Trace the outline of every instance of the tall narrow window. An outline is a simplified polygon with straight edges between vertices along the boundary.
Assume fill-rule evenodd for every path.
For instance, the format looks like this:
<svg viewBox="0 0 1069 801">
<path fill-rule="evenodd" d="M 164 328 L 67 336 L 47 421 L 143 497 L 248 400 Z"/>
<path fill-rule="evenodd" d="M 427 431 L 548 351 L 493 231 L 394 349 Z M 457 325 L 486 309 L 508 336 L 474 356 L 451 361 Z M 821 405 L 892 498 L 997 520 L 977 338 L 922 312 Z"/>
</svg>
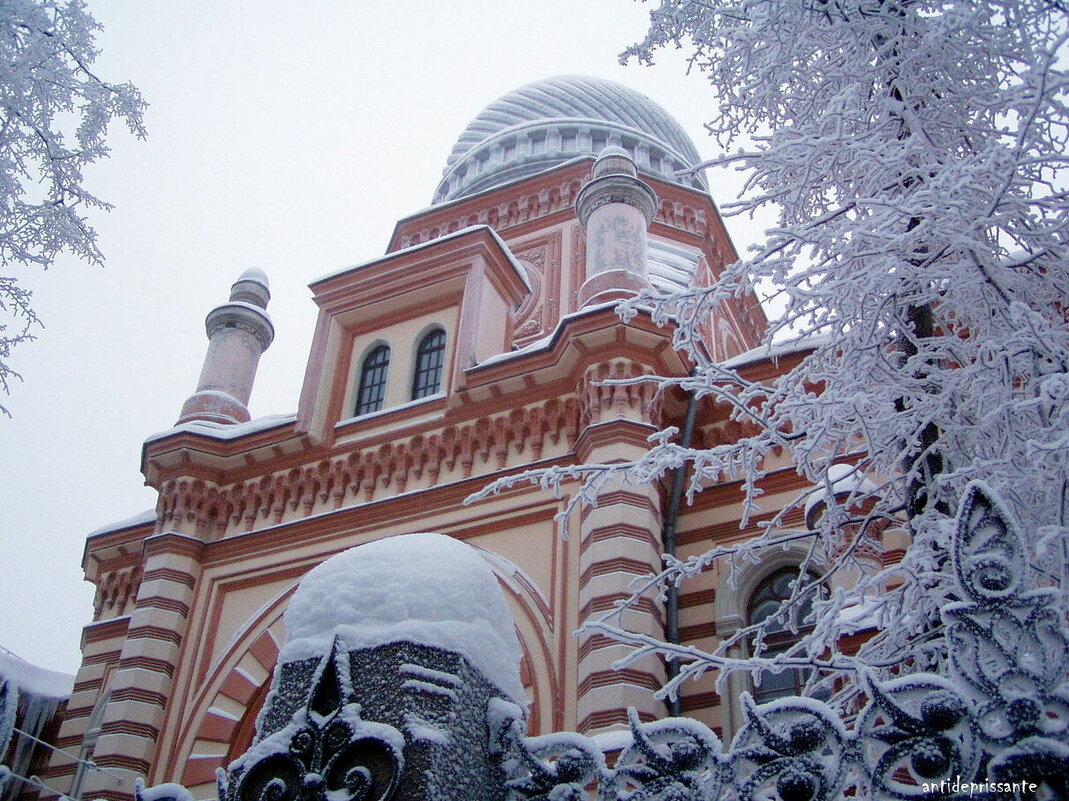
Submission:
<svg viewBox="0 0 1069 801">
<path fill-rule="evenodd" d="M 390 357 L 390 348 L 386 345 L 379 345 L 366 355 L 362 365 L 355 411 L 355 415 L 359 416 L 380 410 L 383 405 L 385 394 Z"/>
<path fill-rule="evenodd" d="M 415 370 L 413 378 L 412 391 L 412 399 L 417 399 L 433 395 L 440 390 L 445 351 L 445 332 L 441 329 L 435 329 L 423 337 L 419 344 L 416 354 Z"/>
<path fill-rule="evenodd" d="M 764 634 L 762 656 L 771 657 L 786 650 L 813 628 L 805 622 L 812 611 L 813 591 L 798 600 L 790 611 L 780 612 L 782 604 L 790 599 L 799 574 L 797 568 L 786 568 L 773 573 L 761 582 L 750 597 L 748 618 L 751 625 L 766 622 Z M 795 668 L 788 668 L 778 673 L 762 672 L 760 686 L 754 688 L 753 696 L 756 703 L 764 703 L 782 697 L 800 694 L 809 676 L 809 671 Z"/>
</svg>

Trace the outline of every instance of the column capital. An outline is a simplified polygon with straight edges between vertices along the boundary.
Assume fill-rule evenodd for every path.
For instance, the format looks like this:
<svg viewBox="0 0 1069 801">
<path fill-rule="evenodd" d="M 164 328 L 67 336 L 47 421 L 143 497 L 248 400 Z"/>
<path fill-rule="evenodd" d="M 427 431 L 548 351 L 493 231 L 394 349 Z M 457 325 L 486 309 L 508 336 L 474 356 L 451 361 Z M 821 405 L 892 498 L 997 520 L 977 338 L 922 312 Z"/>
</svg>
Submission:
<svg viewBox="0 0 1069 801">
<path fill-rule="evenodd" d="M 575 203 L 577 214 L 582 225 L 586 228 L 591 214 L 599 208 L 607 204 L 620 203 L 636 208 L 642 213 L 648 226 L 653 219 L 657 206 L 657 197 L 651 187 L 639 179 L 635 162 L 627 152 L 617 147 L 608 147 L 603 150 L 592 167 L 592 180 L 583 187 L 578 194 Z"/>
</svg>

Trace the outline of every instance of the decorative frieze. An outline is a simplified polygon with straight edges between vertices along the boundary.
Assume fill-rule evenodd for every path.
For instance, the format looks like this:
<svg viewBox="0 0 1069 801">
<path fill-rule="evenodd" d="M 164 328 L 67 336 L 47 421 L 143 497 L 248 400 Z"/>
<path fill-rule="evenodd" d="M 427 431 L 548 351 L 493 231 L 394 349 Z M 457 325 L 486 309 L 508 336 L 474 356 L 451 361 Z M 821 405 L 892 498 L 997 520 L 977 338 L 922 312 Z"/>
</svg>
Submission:
<svg viewBox="0 0 1069 801">
<path fill-rule="evenodd" d="M 525 462 L 539 461 L 548 449 L 573 448 L 577 433 L 580 406 L 574 396 L 517 409 L 486 419 L 474 420 L 351 452 L 285 471 L 219 487 L 204 479 L 183 477 L 163 483 L 158 504 L 157 531 L 178 531 L 208 541 L 236 533 L 247 532 L 310 515 L 371 501 L 381 494 L 397 495 L 412 489 L 434 487 L 442 481 L 467 478 L 475 474 L 505 469 L 511 456 L 525 455 Z"/>
<path fill-rule="evenodd" d="M 570 209 L 584 182 L 578 179 L 571 179 L 518 198 L 514 198 L 490 207 L 468 212 L 404 234 L 400 237 L 400 247 L 405 248 L 423 243 L 474 225 L 488 225 L 498 231 L 517 225 L 539 219 L 562 210 Z"/>
<path fill-rule="evenodd" d="M 579 192 L 590 177 L 587 173 L 580 179 L 570 179 L 521 197 L 476 210 L 465 204 L 463 212 L 444 218 L 441 213 L 428 215 L 425 226 L 402 233 L 397 243 L 401 249 L 421 244 L 475 225 L 488 225 L 501 233 L 511 227 L 541 219 L 561 211 L 571 209 Z M 653 221 L 677 230 L 705 238 L 710 232 L 707 210 L 698 203 L 687 203 L 675 197 L 662 197 L 655 208 Z M 671 192 L 672 187 L 665 187 L 673 196 L 683 192 Z"/>
<path fill-rule="evenodd" d="M 140 582 L 140 566 L 135 564 L 122 569 L 117 569 L 107 574 L 98 582 L 93 604 L 94 611 L 93 622 L 127 615 L 132 609 Z"/>
</svg>

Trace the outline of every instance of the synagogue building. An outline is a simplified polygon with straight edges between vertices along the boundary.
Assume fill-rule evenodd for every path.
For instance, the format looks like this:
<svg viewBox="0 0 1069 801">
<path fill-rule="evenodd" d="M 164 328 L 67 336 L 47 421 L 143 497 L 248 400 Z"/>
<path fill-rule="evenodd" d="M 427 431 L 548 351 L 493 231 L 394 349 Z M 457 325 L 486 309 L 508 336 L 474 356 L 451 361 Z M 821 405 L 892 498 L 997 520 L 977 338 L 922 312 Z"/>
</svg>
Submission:
<svg viewBox="0 0 1069 801">
<path fill-rule="evenodd" d="M 140 469 L 159 497 L 154 511 L 101 528 L 87 537 L 82 566 L 97 595 L 82 638 L 82 662 L 52 736 L 55 746 L 107 770 L 94 772 L 61 752 L 39 757 L 40 777 L 68 796 L 131 801 L 135 775 L 152 785 L 176 781 L 204 800 L 216 796 L 216 773 L 249 748 L 285 636 L 283 616 L 301 577 L 337 553 L 375 540 L 433 531 L 472 545 L 494 573 L 514 622 L 529 734 L 571 730 L 593 736 L 626 728 L 628 707 L 649 721 L 673 712 L 698 719 L 726 738 L 740 726 L 739 693 L 756 690 L 746 674 L 734 675 L 719 694 L 712 675 L 686 685 L 675 710 L 653 696 L 667 678 L 659 658 L 614 667 L 626 648 L 599 634 L 574 634 L 585 620 L 607 613 L 631 594 L 635 580 L 661 570 L 666 527 L 672 529 L 680 559 L 756 534 L 739 528 L 743 499 L 736 482 L 709 487 L 690 504 L 674 496 L 671 483 L 610 486 L 593 506 L 578 506 L 560 521 L 579 485 L 565 481 L 559 494 L 525 482 L 474 503 L 467 499 L 497 479 L 535 469 L 632 461 L 646 452 L 650 435 L 674 425 L 704 448 L 745 435 L 724 405 L 692 403 L 685 393 L 629 378 L 688 375 L 692 364 L 673 348 L 673 331 L 641 311 L 625 322 L 615 306 L 642 291 L 710 285 L 738 257 L 705 182 L 695 145 L 663 108 L 633 90 L 598 78 L 558 77 L 519 88 L 488 105 L 458 137 L 429 206 L 397 222 L 381 258 L 323 276 L 310 283 L 317 322 L 295 412 L 251 419 L 247 406 L 260 356 L 273 340 L 268 277 L 255 268 L 242 274 L 206 319 L 207 345 L 201 378 L 186 399 L 175 397 L 175 426 L 144 441 Z M 645 596 L 622 616 L 630 630 L 709 649 L 786 598 L 804 551 L 787 548 L 748 568 L 730 583 L 717 565 L 683 585 L 677 597 Z M 737 367 L 749 379 L 769 382 L 804 354 L 787 348 L 774 357 L 759 349 L 766 320 L 754 296 L 723 304 L 700 328 L 707 357 Z M 768 466 L 763 501 L 770 515 L 803 485 L 787 462 Z M 760 683 L 758 701 L 795 691 L 798 677 L 788 670 Z M 800 510 L 787 525 L 807 527 Z M 891 558 L 874 545 L 868 559 Z"/>
</svg>

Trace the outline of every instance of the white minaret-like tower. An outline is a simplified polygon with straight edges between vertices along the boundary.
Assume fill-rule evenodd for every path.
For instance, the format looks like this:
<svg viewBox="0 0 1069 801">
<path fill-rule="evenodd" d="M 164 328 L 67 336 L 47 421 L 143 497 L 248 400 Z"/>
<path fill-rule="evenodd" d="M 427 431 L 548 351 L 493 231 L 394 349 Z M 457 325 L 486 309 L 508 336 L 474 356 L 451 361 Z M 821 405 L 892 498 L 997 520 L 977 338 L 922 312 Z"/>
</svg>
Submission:
<svg viewBox="0 0 1069 801">
<path fill-rule="evenodd" d="M 184 402 L 178 423 L 197 420 L 231 424 L 248 421 L 251 417 L 247 407 L 260 357 L 273 340 L 274 330 L 266 309 L 270 296 L 267 276 L 261 269 L 251 268 L 244 272 L 232 286 L 229 302 L 213 309 L 207 316 L 205 323 L 209 344 L 195 393 Z"/>
<path fill-rule="evenodd" d="M 657 207 L 657 197 L 648 185 L 638 178 L 636 163 L 624 149 L 610 146 L 601 151 L 592 168 L 592 179 L 578 194 L 575 205 L 578 217 L 586 232 L 586 278 L 578 293 L 579 306 L 586 306 L 626 298 L 649 286 L 647 232 Z"/>
</svg>

